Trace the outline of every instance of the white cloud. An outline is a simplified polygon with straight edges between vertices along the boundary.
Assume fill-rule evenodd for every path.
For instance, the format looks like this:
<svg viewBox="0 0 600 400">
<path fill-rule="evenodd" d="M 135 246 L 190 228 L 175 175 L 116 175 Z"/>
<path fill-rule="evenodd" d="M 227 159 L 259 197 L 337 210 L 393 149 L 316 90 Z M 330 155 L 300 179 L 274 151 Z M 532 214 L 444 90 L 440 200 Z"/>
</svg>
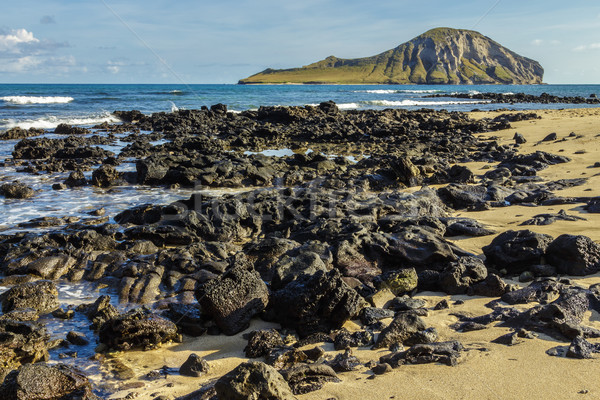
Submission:
<svg viewBox="0 0 600 400">
<path fill-rule="evenodd" d="M 0 31 L 0 72 L 9 73 L 57 73 L 61 74 L 80 69 L 74 57 L 57 55 L 56 52 L 59 48 L 69 47 L 68 43 L 58 43 L 51 40 L 41 39 L 35 37 L 34 33 L 22 28 L 8 31 Z"/>
<path fill-rule="evenodd" d="M 35 43 L 39 43 L 41 41 L 39 39 L 35 38 L 33 33 L 28 31 L 24 29 L 13 29 L 8 33 L 4 34 L 0 34 L 0 52 L 20 52 L 23 44 Z"/>
<path fill-rule="evenodd" d="M 544 41 L 541 39 L 535 39 L 530 43 L 535 46 L 539 46 L 543 44 Z"/>
<path fill-rule="evenodd" d="M 593 50 L 600 50 L 600 42 L 598 43 L 593 43 L 586 45 L 581 45 L 574 48 L 573 50 L 579 52 Z"/>
</svg>

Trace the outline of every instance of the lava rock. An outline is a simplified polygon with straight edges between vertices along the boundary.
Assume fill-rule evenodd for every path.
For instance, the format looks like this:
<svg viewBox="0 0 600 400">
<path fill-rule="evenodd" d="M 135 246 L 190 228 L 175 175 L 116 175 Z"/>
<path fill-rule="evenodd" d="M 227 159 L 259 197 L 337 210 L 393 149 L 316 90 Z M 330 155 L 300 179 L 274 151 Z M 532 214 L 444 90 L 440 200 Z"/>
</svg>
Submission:
<svg viewBox="0 0 600 400">
<path fill-rule="evenodd" d="M 249 334 L 248 343 L 244 350 L 246 357 L 251 358 L 266 356 L 272 349 L 285 346 L 280 334 L 276 330 L 272 329 L 270 330 L 266 330 L 254 331 Z"/>
<path fill-rule="evenodd" d="M 111 349 L 118 350 L 129 350 L 133 348 L 141 347 L 145 349 L 153 348 L 164 342 L 171 341 L 175 341 L 180 339 L 178 334 L 176 325 L 170 321 L 161 317 L 145 308 L 141 307 L 120 315 L 109 320 L 100 327 L 98 334 L 99 341 Z"/>
<path fill-rule="evenodd" d="M 292 368 L 281 371 L 282 376 L 288 383 L 294 394 L 297 395 L 303 394 L 319 390 L 328 382 L 340 382 L 340 380 L 335 372 L 330 366 L 323 364 L 314 364 L 310 365 L 302 364 Z"/>
<path fill-rule="evenodd" d="M 49 399 L 72 400 L 101 400 L 97 396 L 93 394 L 91 384 L 87 377 L 79 370 L 68 365 L 60 364 L 50 366 L 42 363 L 36 364 L 28 364 L 8 374 L 0 387 L 0 398 L 4 399 L 19 400 L 32 400 Z"/>
<path fill-rule="evenodd" d="M 14 199 L 26 199 L 30 198 L 34 196 L 35 192 L 32 188 L 22 183 L 16 182 L 6 183 L 0 186 L 0 194 L 7 198 Z"/>
<path fill-rule="evenodd" d="M 349 319 L 357 315 L 362 308 L 367 305 L 363 298 L 343 281 L 337 269 L 329 272 L 318 271 L 313 275 L 302 275 L 281 289 L 272 294 L 266 318 L 279 322 L 282 326 L 296 329 L 302 338 L 318 332 L 328 332 L 333 329 L 338 329 Z"/>
<path fill-rule="evenodd" d="M 294 400 L 296 399 L 290 387 L 283 377 L 276 369 L 261 362 L 251 362 L 243 363 L 216 381 L 215 388 L 219 400 L 257 400 L 261 399 L 284 400 Z"/>
<path fill-rule="evenodd" d="M 440 286 L 443 291 L 449 294 L 462 294 L 466 293 L 469 287 L 476 283 L 484 280 L 487 276 L 487 270 L 482 260 L 477 257 L 461 257 L 456 262 L 450 263 L 448 267 L 441 273 Z"/>
<path fill-rule="evenodd" d="M 425 330 L 426 326 L 423 319 L 411 312 L 399 313 L 390 324 L 382 330 L 378 337 L 374 347 L 377 348 L 384 348 L 396 343 L 402 343 L 408 340 L 419 332 Z"/>
<path fill-rule="evenodd" d="M 197 355 L 192 353 L 188 358 L 182 365 L 179 370 L 179 372 L 181 375 L 193 377 L 199 377 L 205 374 L 209 371 L 209 366 L 207 361 L 203 358 Z"/>
<path fill-rule="evenodd" d="M 269 301 L 269 294 L 267 286 L 256 271 L 248 271 L 241 268 L 234 268 L 219 278 L 205 283 L 196 295 L 203 309 L 207 314 L 211 315 L 221 330 L 228 335 L 233 335 L 247 328 L 253 316 L 263 311 Z"/>
<path fill-rule="evenodd" d="M 20 364 L 33 363 L 40 361 L 47 361 L 49 358 L 48 349 L 50 336 L 43 324 L 35 322 L 26 322 L 11 320 L 0 320 L 0 365 L 4 367 L 17 368 Z"/>
<path fill-rule="evenodd" d="M 573 235 L 563 234 L 555 239 L 548 247 L 546 256 L 548 263 L 556 267 L 558 272 L 566 274 L 580 276 L 592 274 L 596 272 L 600 269 L 600 245 L 597 244 L 588 237 L 580 235 Z"/>
<path fill-rule="evenodd" d="M 120 175 L 113 166 L 109 165 L 102 165 L 92 173 L 92 185 L 99 187 L 106 188 L 112 186 L 120 179 Z"/>
<path fill-rule="evenodd" d="M 50 313 L 60 307 L 58 300 L 58 291 L 54 283 L 47 280 L 41 280 L 33 282 L 20 284 L 14 286 L 0 295 L 0 301 L 2 305 L 2 310 L 4 313 L 19 309 L 31 308 L 36 310 L 40 314 Z"/>
<path fill-rule="evenodd" d="M 553 239 L 551 236 L 526 230 L 515 231 L 509 230 L 499 235 L 488 245 L 483 247 L 482 249 L 486 257 L 486 264 L 506 269 L 510 273 L 520 273 L 527 269 L 533 265 L 540 264 L 548 246 Z"/>
</svg>

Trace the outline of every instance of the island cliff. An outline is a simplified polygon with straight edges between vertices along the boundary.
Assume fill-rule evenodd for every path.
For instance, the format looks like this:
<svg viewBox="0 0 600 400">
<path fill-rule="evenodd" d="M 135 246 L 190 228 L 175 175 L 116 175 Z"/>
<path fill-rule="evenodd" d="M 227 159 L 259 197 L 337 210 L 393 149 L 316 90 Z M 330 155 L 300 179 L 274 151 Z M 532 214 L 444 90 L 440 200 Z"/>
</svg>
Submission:
<svg viewBox="0 0 600 400">
<path fill-rule="evenodd" d="M 324 84 L 541 84 L 544 70 L 538 62 L 519 55 L 476 31 L 447 28 L 435 28 L 395 48 L 371 57 L 352 59 L 343 59 L 332 56 L 312 64 L 298 68 L 276 70 L 270 68 L 239 81 L 240 84 L 281 84 L 285 83 Z"/>
</svg>

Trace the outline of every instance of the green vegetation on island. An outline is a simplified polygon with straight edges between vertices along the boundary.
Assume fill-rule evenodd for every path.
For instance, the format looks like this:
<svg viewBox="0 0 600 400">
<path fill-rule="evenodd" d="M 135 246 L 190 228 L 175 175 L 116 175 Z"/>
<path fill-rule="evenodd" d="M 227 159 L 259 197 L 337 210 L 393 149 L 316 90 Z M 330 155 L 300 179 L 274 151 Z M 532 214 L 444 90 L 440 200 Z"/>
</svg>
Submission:
<svg viewBox="0 0 600 400">
<path fill-rule="evenodd" d="M 395 48 L 374 56 L 355 59 L 343 59 L 333 56 L 300 68 L 282 69 L 268 69 L 239 81 L 240 84 L 538 84 L 542 83 L 544 70 L 538 62 L 521 56 L 502 46 L 491 39 L 475 31 L 446 28 L 435 28 Z"/>
</svg>

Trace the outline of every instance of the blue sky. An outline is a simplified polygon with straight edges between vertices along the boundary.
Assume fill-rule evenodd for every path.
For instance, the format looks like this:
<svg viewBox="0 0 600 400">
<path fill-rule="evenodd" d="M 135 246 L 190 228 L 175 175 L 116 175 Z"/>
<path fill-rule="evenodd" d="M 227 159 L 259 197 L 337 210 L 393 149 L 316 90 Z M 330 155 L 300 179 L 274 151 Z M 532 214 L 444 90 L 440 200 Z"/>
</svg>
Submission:
<svg viewBox="0 0 600 400">
<path fill-rule="evenodd" d="M 392 48 L 434 27 L 444 26 L 477 30 L 519 54 L 539 61 L 545 69 L 544 81 L 548 83 L 600 83 L 600 2 L 596 0 L 547 1 L 527 0 L 471 0 L 459 1 L 435 0 L 421 1 L 381 0 L 374 2 L 350 0 L 307 0 L 297 1 L 275 0 L 181 0 L 177 1 L 155 0 L 136 1 L 108 0 L 22 0 L 3 3 L 0 19 L 0 83 L 231 83 L 267 68 L 289 68 L 308 64 L 332 55 L 344 58 L 371 56 Z"/>
</svg>

